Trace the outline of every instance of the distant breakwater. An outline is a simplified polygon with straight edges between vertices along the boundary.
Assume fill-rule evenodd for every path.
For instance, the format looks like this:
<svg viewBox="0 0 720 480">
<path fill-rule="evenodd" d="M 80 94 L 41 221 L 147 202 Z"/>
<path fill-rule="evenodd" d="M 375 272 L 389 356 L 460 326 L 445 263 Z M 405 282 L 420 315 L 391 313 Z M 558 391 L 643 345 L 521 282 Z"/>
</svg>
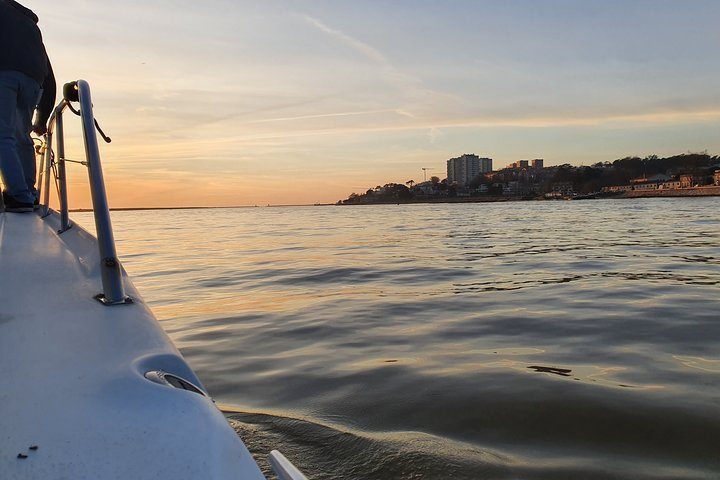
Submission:
<svg viewBox="0 0 720 480">
<path fill-rule="evenodd" d="M 333 204 L 339 206 L 368 205 L 412 204 L 427 204 L 450 203 L 477 203 L 500 202 L 520 201 L 543 200 L 543 198 L 537 197 L 521 197 L 499 196 L 484 196 L 482 197 L 452 197 L 430 198 L 398 199 L 387 199 L 371 201 L 361 201 L 350 203 L 339 203 Z"/>
<path fill-rule="evenodd" d="M 637 190 L 627 191 L 620 198 L 636 198 L 659 197 L 686 197 L 709 196 L 720 196 L 720 186 L 704 186 L 700 187 L 693 187 L 678 189 Z"/>
</svg>

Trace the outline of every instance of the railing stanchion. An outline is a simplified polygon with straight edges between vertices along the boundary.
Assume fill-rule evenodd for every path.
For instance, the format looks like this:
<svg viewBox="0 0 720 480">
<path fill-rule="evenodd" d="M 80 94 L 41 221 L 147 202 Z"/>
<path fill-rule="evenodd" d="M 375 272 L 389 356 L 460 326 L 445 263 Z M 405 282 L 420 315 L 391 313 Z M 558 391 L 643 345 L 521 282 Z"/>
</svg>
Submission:
<svg viewBox="0 0 720 480">
<path fill-rule="evenodd" d="M 43 181 L 45 154 L 45 150 L 47 143 L 47 131 L 43 139 L 43 143 L 41 149 L 36 150 L 36 160 L 39 154 L 40 157 L 37 175 L 38 175 L 36 185 L 37 192 L 38 198 L 38 202 L 42 203 L 41 201 L 43 197 Z"/>
<path fill-rule="evenodd" d="M 125 294 L 120 263 L 117 257 L 103 175 L 94 121 L 91 96 L 89 86 L 85 80 L 77 80 L 77 86 L 81 111 L 82 125 L 91 195 L 100 254 L 103 294 L 97 298 L 105 304 L 126 304 L 129 300 Z"/>
<path fill-rule="evenodd" d="M 48 130 L 44 153 L 45 157 L 44 159 L 45 167 L 44 165 L 43 185 L 41 186 L 42 192 L 42 201 L 41 203 L 43 207 L 42 216 L 44 217 L 49 215 L 50 189 L 51 170 L 52 160 L 52 145 L 53 135 L 52 131 Z"/>
<path fill-rule="evenodd" d="M 63 118 L 62 110 L 58 110 L 55 120 L 57 151 L 57 174 L 59 186 L 59 196 L 61 223 L 60 233 L 70 228 L 68 199 L 64 141 Z"/>
</svg>

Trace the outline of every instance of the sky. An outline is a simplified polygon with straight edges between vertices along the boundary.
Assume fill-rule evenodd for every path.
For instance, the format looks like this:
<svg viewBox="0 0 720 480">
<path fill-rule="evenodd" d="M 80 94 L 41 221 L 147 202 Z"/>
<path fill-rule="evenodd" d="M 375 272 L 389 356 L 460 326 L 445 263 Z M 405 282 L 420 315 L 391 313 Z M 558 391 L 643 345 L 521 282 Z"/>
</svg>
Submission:
<svg viewBox="0 0 720 480">
<path fill-rule="evenodd" d="M 496 169 L 519 159 L 544 158 L 546 164 L 588 164 L 633 155 L 667 155 L 693 151 L 720 155 L 720 2 L 714 0 L 442 0 L 285 0 L 124 1 L 56 0 L 20 0 L 40 16 L 40 26 L 59 84 L 82 77 L 91 83 L 96 116 L 114 142 L 100 147 L 112 207 L 209 206 L 327 203 L 387 182 L 422 181 L 424 168 L 444 179 L 446 159 L 468 152 L 493 158 Z M 85 173 L 81 166 L 69 165 L 71 208 L 90 207 Z M 70 120 L 67 158 L 82 158 L 78 123 Z"/>
</svg>

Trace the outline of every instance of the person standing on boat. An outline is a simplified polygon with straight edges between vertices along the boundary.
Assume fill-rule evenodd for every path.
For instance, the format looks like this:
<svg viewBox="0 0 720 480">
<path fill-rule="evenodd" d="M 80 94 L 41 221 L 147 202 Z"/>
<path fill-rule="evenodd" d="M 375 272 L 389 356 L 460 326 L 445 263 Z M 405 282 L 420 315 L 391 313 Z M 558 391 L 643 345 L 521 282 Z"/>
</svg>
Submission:
<svg viewBox="0 0 720 480">
<path fill-rule="evenodd" d="M 5 185 L 4 195 L 6 210 L 18 212 L 31 211 L 38 200 L 38 193 L 35 188 L 36 174 L 35 152 L 30 134 L 31 130 L 40 136 L 46 133 L 46 124 L 54 105 L 56 92 L 56 81 L 42 39 L 41 33 L 37 25 L 38 17 L 29 9 L 12 0 L 0 0 L 0 169 Z M 33 112 L 37 106 L 38 111 L 34 125 L 32 120 Z"/>
</svg>

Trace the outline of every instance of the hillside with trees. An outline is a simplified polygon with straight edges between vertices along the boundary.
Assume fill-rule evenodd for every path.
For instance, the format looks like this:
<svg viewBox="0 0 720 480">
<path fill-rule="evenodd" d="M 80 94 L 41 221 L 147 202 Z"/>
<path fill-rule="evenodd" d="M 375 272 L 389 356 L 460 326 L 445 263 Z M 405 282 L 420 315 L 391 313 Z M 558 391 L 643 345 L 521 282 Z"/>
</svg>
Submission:
<svg viewBox="0 0 720 480">
<path fill-rule="evenodd" d="M 363 193 L 354 193 L 337 204 L 400 203 L 418 201 L 441 201 L 461 197 L 482 199 L 505 198 L 509 197 L 529 199 L 540 198 L 549 193 L 559 191 L 582 195 L 599 192 L 605 187 L 626 185 L 634 181 L 659 175 L 673 178 L 690 173 L 711 179 L 714 171 L 720 168 L 720 157 L 703 153 L 681 154 L 663 158 L 653 155 L 644 158 L 636 157 L 627 157 L 611 161 L 597 163 L 590 166 L 575 166 L 567 164 L 542 168 L 507 168 L 480 175 L 464 186 L 451 185 L 435 176 L 428 181 L 419 183 L 409 180 L 403 183 L 390 183 L 372 188 Z"/>
<path fill-rule="evenodd" d="M 659 159 L 655 154 L 644 158 L 636 157 L 627 157 L 610 162 L 597 163 L 589 167 L 585 166 L 577 167 L 565 164 L 557 167 L 555 174 L 550 181 L 551 183 L 572 182 L 576 193 L 586 193 L 600 191 L 603 187 L 628 184 L 634 179 L 651 177 L 659 174 L 673 177 L 686 173 L 695 173 L 711 175 L 714 170 L 720 167 L 720 156 L 711 156 L 705 153 L 688 153 Z"/>
</svg>

